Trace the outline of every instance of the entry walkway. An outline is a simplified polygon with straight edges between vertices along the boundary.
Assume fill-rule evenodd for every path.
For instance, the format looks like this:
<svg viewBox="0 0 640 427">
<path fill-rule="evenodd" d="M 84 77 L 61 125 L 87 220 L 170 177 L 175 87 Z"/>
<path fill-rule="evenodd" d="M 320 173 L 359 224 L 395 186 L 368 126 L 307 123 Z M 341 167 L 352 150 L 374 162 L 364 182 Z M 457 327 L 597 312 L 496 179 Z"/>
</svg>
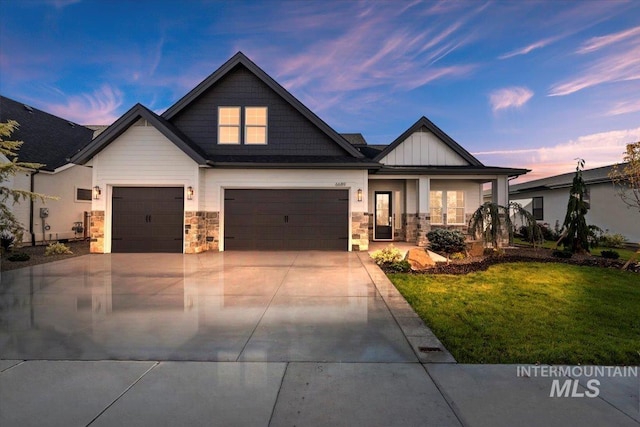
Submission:
<svg viewBox="0 0 640 427">
<path fill-rule="evenodd" d="M 561 426 L 638 425 L 638 378 L 604 379 L 598 398 L 548 398 L 551 379 L 517 376 L 517 366 L 461 365 L 455 362 L 366 254 L 311 252 L 271 253 L 231 252 L 193 256 L 169 255 L 91 255 L 2 274 L 0 300 L 0 426 L 57 425 L 197 425 L 282 426 L 286 425 L 475 426 Z"/>
</svg>

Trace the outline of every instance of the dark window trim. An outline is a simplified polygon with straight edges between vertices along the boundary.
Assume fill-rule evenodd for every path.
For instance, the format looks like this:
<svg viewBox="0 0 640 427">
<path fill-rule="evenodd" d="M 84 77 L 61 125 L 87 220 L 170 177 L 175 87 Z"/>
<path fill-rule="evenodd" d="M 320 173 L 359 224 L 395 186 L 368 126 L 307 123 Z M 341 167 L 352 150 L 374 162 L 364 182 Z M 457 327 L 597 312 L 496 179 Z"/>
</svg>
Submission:
<svg viewBox="0 0 640 427">
<path fill-rule="evenodd" d="M 537 196 L 539 197 L 533 197 L 532 200 L 532 214 L 535 220 L 540 221 L 544 220 L 544 200 L 542 196 Z M 536 207 L 536 200 L 540 202 L 540 207 Z"/>
<path fill-rule="evenodd" d="M 91 202 L 93 196 L 92 191 L 93 190 L 85 188 L 77 187 L 75 189 L 75 201 L 78 202 Z M 80 194 L 81 190 L 83 193 L 84 191 L 85 197 L 80 198 Z"/>
</svg>

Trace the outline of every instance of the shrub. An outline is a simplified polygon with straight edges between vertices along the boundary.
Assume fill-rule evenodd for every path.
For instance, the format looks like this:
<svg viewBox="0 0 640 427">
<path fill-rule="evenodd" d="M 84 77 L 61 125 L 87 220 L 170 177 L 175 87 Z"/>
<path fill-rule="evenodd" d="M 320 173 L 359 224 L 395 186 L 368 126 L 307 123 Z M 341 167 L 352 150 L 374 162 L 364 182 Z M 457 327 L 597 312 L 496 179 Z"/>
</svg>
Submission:
<svg viewBox="0 0 640 427">
<path fill-rule="evenodd" d="M 390 263 L 384 265 L 385 269 L 386 269 L 392 272 L 403 273 L 409 272 L 411 269 L 411 267 L 410 263 L 406 260 L 399 260 L 401 261 L 397 261 Z"/>
<path fill-rule="evenodd" d="M 572 252 L 568 250 L 555 250 L 552 252 L 552 256 L 558 258 L 564 259 L 568 259 L 572 257 Z"/>
<path fill-rule="evenodd" d="M 2 232 L 2 234 L 0 234 L 0 246 L 6 251 L 8 251 L 13 245 L 15 240 L 14 236 L 6 232 Z"/>
<path fill-rule="evenodd" d="M 451 260 L 461 260 L 466 258 L 466 254 L 463 252 L 454 252 L 450 257 Z"/>
<path fill-rule="evenodd" d="M 456 230 L 436 229 L 427 233 L 427 237 L 429 241 L 430 249 L 435 252 L 449 254 L 457 252 L 464 252 L 466 248 L 465 237 L 460 231 Z"/>
<path fill-rule="evenodd" d="M 45 256 L 57 255 L 60 254 L 70 254 L 74 253 L 70 250 L 71 249 L 62 243 L 56 242 L 54 243 L 49 244 L 45 250 Z"/>
<path fill-rule="evenodd" d="M 483 252 L 484 256 L 495 256 L 500 257 L 505 255 L 505 251 L 504 249 L 499 247 L 500 248 L 485 248 Z"/>
<path fill-rule="evenodd" d="M 374 252 L 371 256 L 374 260 L 376 264 L 380 266 L 383 265 L 398 262 L 403 260 L 402 252 L 391 244 L 384 248 Z"/>
<path fill-rule="evenodd" d="M 601 246 L 611 248 L 622 248 L 627 240 L 626 237 L 618 233 L 614 234 L 605 233 L 600 237 L 599 241 Z"/>
<path fill-rule="evenodd" d="M 22 252 L 18 252 L 11 255 L 7 258 L 9 261 L 18 262 L 27 261 L 31 258 L 28 254 Z"/>
<path fill-rule="evenodd" d="M 603 258 L 612 259 L 617 259 L 621 256 L 620 255 L 617 251 L 611 250 L 603 250 L 602 252 L 601 250 L 601 255 Z"/>
<path fill-rule="evenodd" d="M 542 232 L 543 239 L 546 241 L 556 241 L 559 239 L 560 235 L 559 233 L 549 227 L 548 224 L 542 224 L 541 223 L 540 228 Z"/>
</svg>

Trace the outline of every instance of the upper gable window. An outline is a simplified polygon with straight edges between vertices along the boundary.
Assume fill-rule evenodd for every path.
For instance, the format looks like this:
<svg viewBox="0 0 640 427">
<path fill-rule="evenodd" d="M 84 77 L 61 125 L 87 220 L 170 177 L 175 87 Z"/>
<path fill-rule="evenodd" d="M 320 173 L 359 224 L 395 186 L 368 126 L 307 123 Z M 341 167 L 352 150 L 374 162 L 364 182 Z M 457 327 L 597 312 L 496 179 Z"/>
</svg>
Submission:
<svg viewBox="0 0 640 427">
<path fill-rule="evenodd" d="M 267 107 L 245 107 L 245 144 L 267 144 Z"/>
<path fill-rule="evenodd" d="M 219 107 L 218 114 L 218 125 L 219 129 L 218 134 L 218 144 L 240 144 L 240 117 L 241 107 Z"/>
</svg>

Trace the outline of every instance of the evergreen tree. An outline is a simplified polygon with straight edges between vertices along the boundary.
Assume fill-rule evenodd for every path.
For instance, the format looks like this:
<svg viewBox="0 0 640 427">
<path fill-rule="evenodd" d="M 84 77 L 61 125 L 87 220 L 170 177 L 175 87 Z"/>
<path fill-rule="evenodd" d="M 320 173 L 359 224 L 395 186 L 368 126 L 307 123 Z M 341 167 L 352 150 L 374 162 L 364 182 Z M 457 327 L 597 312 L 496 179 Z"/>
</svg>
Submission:
<svg viewBox="0 0 640 427">
<path fill-rule="evenodd" d="M 589 244 L 588 240 L 589 234 L 589 228 L 586 222 L 586 215 L 588 211 L 588 206 L 584 199 L 587 189 L 582 174 L 585 162 L 583 159 L 578 159 L 575 175 L 572 182 L 567 209 L 563 225 L 563 230 L 558 243 L 563 245 L 565 249 L 575 253 L 582 253 L 589 252 Z"/>
</svg>

